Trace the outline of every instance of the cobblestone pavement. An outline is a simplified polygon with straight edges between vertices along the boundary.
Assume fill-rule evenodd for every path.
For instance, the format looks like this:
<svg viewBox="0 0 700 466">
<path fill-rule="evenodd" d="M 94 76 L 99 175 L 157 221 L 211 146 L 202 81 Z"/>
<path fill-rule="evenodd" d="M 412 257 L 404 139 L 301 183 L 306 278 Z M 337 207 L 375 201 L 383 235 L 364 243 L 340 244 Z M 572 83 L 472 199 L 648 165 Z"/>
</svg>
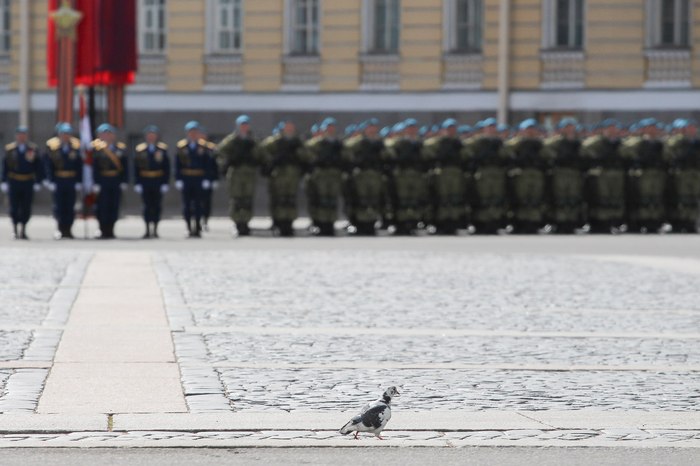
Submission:
<svg viewBox="0 0 700 466">
<path fill-rule="evenodd" d="M 440 250 L 392 250 L 394 239 L 386 238 L 387 250 L 373 243 L 372 250 L 344 246 L 338 250 L 319 239 L 319 247 L 271 240 L 275 248 L 232 249 L 187 251 L 184 241 L 150 251 L 172 330 L 183 389 L 190 413 L 238 413 L 333 412 L 356 411 L 389 384 L 401 387 L 394 409 L 408 413 L 439 411 L 461 412 L 564 411 L 580 410 L 673 412 L 679 415 L 697 411 L 700 399 L 700 303 L 696 294 L 700 266 L 660 267 L 651 259 L 628 264 L 602 257 L 538 254 L 506 254 Z M 5 278 L 0 289 L 0 413 L 21 414 L 34 412 L 85 269 L 93 253 L 86 245 L 74 250 L 52 244 L 50 256 L 33 242 L 30 249 L 4 248 L 0 272 Z M 68 433 L 0 433 L 0 446 L 236 446 L 317 444 L 323 446 L 389 445 L 427 446 L 591 444 L 596 445 L 642 444 L 700 446 L 700 431 L 693 426 L 675 429 L 548 429 L 543 429 L 386 431 L 387 443 L 366 439 L 358 443 L 332 429 L 208 431 L 92 431 Z"/>
<path fill-rule="evenodd" d="M 32 333 L 28 331 L 8 331 L 0 330 L 0 361 L 4 361 L 17 360 L 21 359 L 28 346 L 32 338 Z"/>
<path fill-rule="evenodd" d="M 522 365 L 541 364 L 596 365 L 612 366 L 621 365 L 647 365 L 662 368 L 676 364 L 700 365 L 700 345 L 689 345 L 687 340 L 623 338 L 553 338 L 529 337 L 457 336 L 453 337 L 425 335 L 420 337 L 395 335 L 286 335 L 264 334 L 252 335 L 237 333 L 216 333 L 204 335 L 210 362 L 226 362 L 230 363 L 256 361 L 261 363 L 296 364 L 350 363 L 354 361 L 376 362 L 378 366 L 401 364 L 505 364 L 515 362 Z"/>
<path fill-rule="evenodd" d="M 401 387 L 402 396 L 395 401 L 396 409 L 408 411 L 453 410 L 474 411 L 497 410 L 574 410 L 589 408 L 605 410 L 640 409 L 644 410 L 695 411 L 700 403 L 700 373 L 685 374 L 633 371 L 535 371 L 471 370 L 323 369 L 271 370 L 238 368 L 219 371 L 229 397 L 235 410 L 356 410 L 375 397 L 380 387 L 395 383 Z"/>
<path fill-rule="evenodd" d="M 81 252 L 57 250 L 48 254 L 44 251 L 15 248 L 3 248 L 0 272 L 2 278 L 0 286 L 0 362 L 10 369 L 0 372 L 0 413 L 31 412 L 35 410 L 48 371 L 41 369 L 25 369 L 26 364 L 50 364 L 54 355 L 62 334 L 61 328 L 67 320 L 73 300 L 79 289 L 82 274 L 92 254 Z"/>
<path fill-rule="evenodd" d="M 607 410 L 635 409 L 689 411 L 697 409 L 700 386 L 698 331 L 700 327 L 700 302 L 696 300 L 697 275 L 591 258 L 532 255 L 460 254 L 384 251 L 330 251 L 314 252 L 280 251 L 247 251 L 208 253 L 168 253 L 163 256 L 192 323 L 174 334 L 176 352 L 183 367 L 183 381 L 190 408 L 195 411 L 353 410 L 358 408 L 389 384 L 401 385 L 404 395 L 397 403 L 403 410 L 422 411 L 437 409 L 484 410 L 573 410 L 592 408 Z"/>
<path fill-rule="evenodd" d="M 251 251 L 231 253 L 168 254 L 167 259 L 182 286 L 183 294 L 199 326 L 317 326 L 321 324 L 328 326 L 466 328 L 532 330 L 631 330 L 626 325 L 640 317 L 634 328 L 667 331 L 695 331 L 700 325 L 700 301 L 692 299 L 697 283 L 696 277 L 643 267 L 585 259 L 556 257 L 435 254 L 404 252 L 276 252 Z M 671 313 L 669 322 L 659 317 L 672 311 L 693 311 L 692 315 Z M 649 316 L 641 312 L 630 315 L 629 311 L 655 311 Z M 597 315 L 594 310 L 605 311 L 604 315 Z"/>
<path fill-rule="evenodd" d="M 10 370 L 0 370 L 0 394 L 4 391 L 7 381 L 12 373 L 12 371 Z"/>
</svg>

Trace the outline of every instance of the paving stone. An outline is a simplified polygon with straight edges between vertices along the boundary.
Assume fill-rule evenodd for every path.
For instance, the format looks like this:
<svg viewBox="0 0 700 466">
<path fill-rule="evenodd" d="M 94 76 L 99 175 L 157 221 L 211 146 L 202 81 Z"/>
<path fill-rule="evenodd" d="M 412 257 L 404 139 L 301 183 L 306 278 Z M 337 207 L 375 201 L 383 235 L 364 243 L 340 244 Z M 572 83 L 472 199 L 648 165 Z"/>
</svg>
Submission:
<svg viewBox="0 0 700 466">
<path fill-rule="evenodd" d="M 325 360 L 337 363 L 360 361 L 382 364 L 447 364 L 451 363 L 474 364 L 500 364 L 517 363 L 522 365 L 545 364 L 621 366 L 626 365 L 646 365 L 657 366 L 662 369 L 671 365 L 683 364 L 700 366 L 700 347 L 695 340 L 620 338 L 567 338 L 467 336 L 457 337 L 425 336 L 418 338 L 414 336 L 367 335 L 358 331 L 356 335 L 349 336 L 315 334 L 305 335 L 276 335 L 232 333 L 216 333 L 203 336 L 208 348 L 209 360 L 213 362 L 238 362 L 310 364 Z M 301 386 L 298 391 L 304 392 L 308 387 Z M 288 387 L 288 391 L 294 392 L 293 387 Z"/>
<path fill-rule="evenodd" d="M 308 409 L 350 411 L 358 409 L 389 385 L 400 386 L 401 396 L 394 401 L 397 410 L 418 411 L 459 409 L 470 411 L 509 410 L 575 410 L 594 408 L 605 410 L 636 409 L 682 411 L 693 411 L 697 409 L 697 400 L 690 395 L 700 390 L 700 373 L 628 371 L 569 371 L 449 370 L 368 369 L 238 369 L 220 369 L 221 377 L 232 405 L 236 411 L 254 411 L 263 407 L 274 410 L 301 410 Z M 307 397 L 283 396 L 285 381 L 313 381 Z M 434 387 L 432 383 L 438 380 L 443 384 Z M 348 384 L 346 380 L 356 380 L 355 384 Z"/>
</svg>

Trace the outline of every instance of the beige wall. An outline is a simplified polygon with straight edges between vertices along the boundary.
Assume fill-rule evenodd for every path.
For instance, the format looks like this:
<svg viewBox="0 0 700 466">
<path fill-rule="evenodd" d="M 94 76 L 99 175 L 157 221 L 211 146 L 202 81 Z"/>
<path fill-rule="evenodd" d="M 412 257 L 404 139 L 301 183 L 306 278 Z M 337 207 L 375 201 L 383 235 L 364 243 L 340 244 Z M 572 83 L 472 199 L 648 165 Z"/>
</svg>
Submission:
<svg viewBox="0 0 700 466">
<path fill-rule="evenodd" d="M 645 63 L 643 53 L 644 46 L 645 12 L 639 0 L 618 0 L 611 2 L 604 0 L 588 0 L 586 51 L 586 86 L 593 88 L 638 88 L 643 85 L 645 78 Z"/>
<path fill-rule="evenodd" d="M 585 87 L 591 89 L 642 88 L 645 80 L 644 35 L 645 14 L 642 0 L 587 0 L 585 63 Z M 402 0 L 400 89 L 404 91 L 437 91 L 442 88 L 443 54 L 442 0 Z M 360 85 L 361 0 L 321 0 L 322 13 L 320 83 L 320 91 L 357 91 Z M 275 92 L 280 89 L 283 69 L 283 0 L 244 0 L 243 90 L 253 92 Z M 167 91 L 189 92 L 202 90 L 204 84 L 206 43 L 205 24 L 205 1 L 168 0 Z M 511 85 L 516 90 L 535 90 L 541 87 L 541 2 L 537 0 L 513 0 L 511 28 Z M 34 91 L 46 91 L 46 54 L 47 4 L 46 0 L 30 0 L 32 16 L 31 86 Z M 496 90 L 499 0 L 485 0 L 485 16 L 483 46 L 483 90 Z M 700 0 L 693 2 L 693 46 L 692 57 L 693 87 L 700 87 Z M 18 88 L 19 2 L 13 2 L 13 51 L 11 55 L 11 91 Z"/>
<path fill-rule="evenodd" d="M 253 92 L 260 91 L 275 91 L 280 88 L 282 72 L 281 59 L 283 52 L 283 0 L 276 0 L 258 1 L 244 0 L 244 15 L 243 58 L 244 90 Z"/>
</svg>

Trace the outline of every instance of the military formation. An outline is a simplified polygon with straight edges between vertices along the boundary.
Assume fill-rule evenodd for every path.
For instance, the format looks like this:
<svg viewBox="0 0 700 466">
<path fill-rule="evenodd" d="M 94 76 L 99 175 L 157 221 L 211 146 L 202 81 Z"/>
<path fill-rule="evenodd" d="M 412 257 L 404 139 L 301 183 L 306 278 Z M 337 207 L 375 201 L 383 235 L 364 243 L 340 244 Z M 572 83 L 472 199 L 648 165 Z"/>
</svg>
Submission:
<svg viewBox="0 0 700 466">
<path fill-rule="evenodd" d="M 217 144 L 207 140 L 204 128 L 194 120 L 184 126 L 185 137 L 175 144 L 172 161 L 156 126 L 144 128 L 143 141 L 131 151 L 117 139 L 117 130 L 107 123 L 99 126 L 90 147 L 92 179 L 88 187 L 83 181 L 85 156 L 70 124 L 61 122 L 43 150 L 28 140 L 28 128 L 16 128 L 16 141 L 6 146 L 0 188 L 8 195 L 14 238 L 26 240 L 34 193 L 45 187 L 52 193 L 57 239 L 71 238 L 77 199 L 89 193 L 96 198 L 96 215 L 99 225 L 99 238 L 113 239 L 122 195 L 133 180 L 133 190 L 141 196 L 146 238 L 157 238 L 164 198 L 174 175 L 174 187 L 180 192 L 187 237 L 200 238 L 207 231 L 213 196 L 223 176 L 230 198 L 229 212 L 235 236 L 248 236 L 254 212 L 256 185 L 266 176 L 274 235 L 293 237 L 300 191 L 306 196 L 313 235 L 334 236 L 336 221 L 344 217 L 349 221 L 348 234 L 375 235 L 381 229 L 400 236 L 422 232 L 449 235 L 462 231 L 476 234 L 517 233 L 545 233 L 696 232 L 700 215 L 700 142 L 695 121 L 679 118 L 667 126 L 650 117 L 627 127 L 610 118 L 588 129 L 565 117 L 550 134 L 531 118 L 512 128 L 500 125 L 490 117 L 470 127 L 450 118 L 438 125 L 421 127 L 414 118 L 381 128 L 377 119 L 371 118 L 341 131 L 332 116 L 314 125 L 304 138 L 291 120 L 280 122 L 269 137 L 255 138 L 248 115 L 237 117 L 234 131 Z"/>
</svg>

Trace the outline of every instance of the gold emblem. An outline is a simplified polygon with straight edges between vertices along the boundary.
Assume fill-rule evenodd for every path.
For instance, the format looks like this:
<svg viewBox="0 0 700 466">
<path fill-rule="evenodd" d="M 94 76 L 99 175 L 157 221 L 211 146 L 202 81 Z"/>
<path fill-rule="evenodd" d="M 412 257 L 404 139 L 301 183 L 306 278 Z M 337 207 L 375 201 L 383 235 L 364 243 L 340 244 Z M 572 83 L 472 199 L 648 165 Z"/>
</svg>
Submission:
<svg viewBox="0 0 700 466">
<path fill-rule="evenodd" d="M 26 154 L 25 152 L 25 157 L 28 162 L 32 162 L 35 160 L 36 154 L 34 150 L 32 149 L 27 149 Z"/>
<path fill-rule="evenodd" d="M 154 157 L 155 161 L 159 163 L 161 163 L 163 160 L 163 152 L 159 150 L 155 152 Z"/>
<path fill-rule="evenodd" d="M 73 160 L 77 159 L 77 153 L 74 151 L 70 151 L 69 154 L 69 159 Z"/>
</svg>

